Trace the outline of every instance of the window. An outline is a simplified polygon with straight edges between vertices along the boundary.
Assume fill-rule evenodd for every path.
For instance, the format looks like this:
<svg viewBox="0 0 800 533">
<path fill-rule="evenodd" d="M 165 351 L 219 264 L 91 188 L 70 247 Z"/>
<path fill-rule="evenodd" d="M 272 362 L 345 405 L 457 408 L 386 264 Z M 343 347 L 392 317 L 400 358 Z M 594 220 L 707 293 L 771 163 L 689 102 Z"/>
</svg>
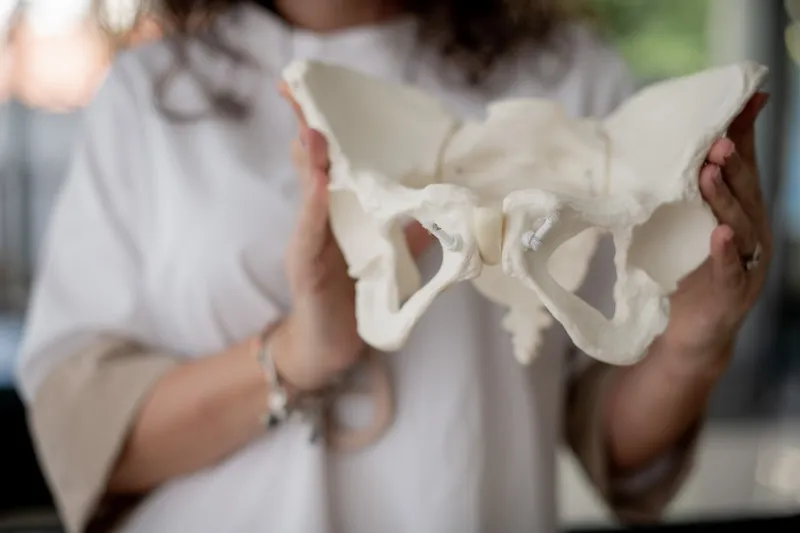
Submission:
<svg viewBox="0 0 800 533">
<path fill-rule="evenodd" d="M 590 6 L 609 38 L 629 64 L 634 74 L 643 82 L 688 74 L 706 68 L 711 61 L 709 47 L 709 2 L 705 0 L 673 0 L 667 1 L 637 0 L 591 0 Z"/>
</svg>

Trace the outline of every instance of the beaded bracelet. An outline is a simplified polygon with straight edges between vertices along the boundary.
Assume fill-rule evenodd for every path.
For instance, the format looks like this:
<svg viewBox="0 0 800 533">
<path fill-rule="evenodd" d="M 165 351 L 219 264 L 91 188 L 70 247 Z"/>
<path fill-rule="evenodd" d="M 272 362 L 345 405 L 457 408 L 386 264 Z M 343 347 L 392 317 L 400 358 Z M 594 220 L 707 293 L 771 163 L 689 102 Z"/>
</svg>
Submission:
<svg viewBox="0 0 800 533">
<path fill-rule="evenodd" d="M 282 378 L 277 370 L 271 348 L 272 335 L 279 323 L 264 330 L 260 337 L 260 342 L 256 357 L 262 369 L 268 388 L 267 408 L 262 418 L 262 422 L 267 429 L 272 429 L 285 422 L 294 415 L 298 415 L 304 421 L 310 424 L 312 428 L 310 442 L 315 443 L 325 436 L 325 419 L 329 408 L 344 389 L 360 366 L 358 363 L 339 375 L 328 386 L 314 391 L 290 393 L 290 385 Z"/>
<path fill-rule="evenodd" d="M 275 324 L 262 332 L 256 357 L 261 367 L 268 386 L 267 409 L 262 421 L 268 428 L 272 428 L 288 419 L 291 412 L 289 391 L 285 383 L 278 374 L 270 346 L 271 336 L 279 324 Z"/>
</svg>

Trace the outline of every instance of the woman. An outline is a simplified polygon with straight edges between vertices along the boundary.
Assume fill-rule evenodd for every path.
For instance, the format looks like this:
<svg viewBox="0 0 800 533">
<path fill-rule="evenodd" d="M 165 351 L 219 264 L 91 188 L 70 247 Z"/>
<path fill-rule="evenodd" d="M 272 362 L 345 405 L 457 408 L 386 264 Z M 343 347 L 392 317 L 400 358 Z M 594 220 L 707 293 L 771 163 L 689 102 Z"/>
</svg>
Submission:
<svg viewBox="0 0 800 533">
<path fill-rule="evenodd" d="M 326 223 L 326 145 L 275 91 L 281 68 L 293 58 L 310 57 L 346 64 L 386 79 L 419 85 L 467 116 L 477 116 L 490 98 L 538 95 L 558 100 L 575 115 L 603 115 L 627 95 L 630 85 L 623 63 L 552 1 L 408 2 L 301 0 L 252 3 L 167 1 L 164 7 L 178 33 L 195 23 L 199 9 L 224 7 L 212 29 L 142 48 L 119 59 L 88 112 L 84 139 L 54 213 L 30 313 L 19 373 L 41 459 L 69 531 L 112 528 L 122 532 L 555 531 L 555 454 L 563 431 L 604 498 L 624 520 L 655 518 L 680 484 L 709 391 L 728 361 L 737 326 L 761 289 L 766 264 L 746 259 L 759 245 L 769 256 L 769 238 L 755 174 L 751 126 L 765 98 L 757 95 L 733 126 L 728 139 L 717 141 L 698 180 L 721 223 L 712 238 L 710 260 L 686 279 L 673 299 L 672 323 L 641 364 L 627 368 L 566 364 L 571 345 L 562 330 L 551 327 L 533 366 L 523 369 L 513 360 L 509 338 L 499 325 L 503 313 L 462 283 L 441 295 L 421 320 L 404 350 L 386 357 L 397 403 L 394 422 L 379 439 L 353 453 L 330 452 L 322 442 L 309 443 L 308 425 L 290 420 L 263 427 L 269 389 L 285 391 L 293 398 L 323 389 L 360 361 L 365 350 L 355 331 L 352 282 Z M 436 247 L 413 225 L 406 233 L 425 274 L 436 269 Z M 601 307 L 611 272 L 596 267 L 582 293 Z M 341 401 L 342 418 L 357 422 L 367 404 Z M 286 150 L 297 130 L 299 137 L 292 159 Z"/>
</svg>

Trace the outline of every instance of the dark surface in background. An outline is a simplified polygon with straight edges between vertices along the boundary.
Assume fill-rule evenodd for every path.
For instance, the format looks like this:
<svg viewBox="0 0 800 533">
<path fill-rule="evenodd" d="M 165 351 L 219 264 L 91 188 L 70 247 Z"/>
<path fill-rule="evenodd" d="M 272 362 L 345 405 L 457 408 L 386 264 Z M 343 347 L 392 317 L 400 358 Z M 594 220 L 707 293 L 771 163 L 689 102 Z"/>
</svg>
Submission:
<svg viewBox="0 0 800 533">
<path fill-rule="evenodd" d="M 800 529 L 800 516 L 794 515 L 781 517 L 762 518 L 742 517 L 738 519 L 730 519 L 715 521 L 711 520 L 699 522 L 624 529 L 570 529 L 568 533 L 600 533 L 612 531 L 630 531 L 674 533 L 709 533 L 713 531 L 755 533 L 756 528 L 770 532 L 776 532 L 797 533 Z"/>
<path fill-rule="evenodd" d="M 800 418 L 800 299 L 786 299 L 777 317 L 779 334 L 776 340 L 776 357 L 769 357 L 769 365 L 765 365 L 764 378 L 761 382 L 757 391 L 758 402 L 753 413 L 753 417 L 762 420 L 796 418 Z"/>
<path fill-rule="evenodd" d="M 53 503 L 48 489 L 38 466 L 28 430 L 23 404 L 13 389 L 0 387 L 0 516 L 11 511 L 15 512 L 28 508 L 52 507 Z"/>
</svg>

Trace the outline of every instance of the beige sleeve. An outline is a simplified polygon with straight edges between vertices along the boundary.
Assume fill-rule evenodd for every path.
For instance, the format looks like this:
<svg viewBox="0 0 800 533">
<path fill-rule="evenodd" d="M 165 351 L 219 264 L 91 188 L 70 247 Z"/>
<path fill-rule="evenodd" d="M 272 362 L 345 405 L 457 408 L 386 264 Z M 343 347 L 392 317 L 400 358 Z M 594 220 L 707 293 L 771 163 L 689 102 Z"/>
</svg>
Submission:
<svg viewBox="0 0 800 533">
<path fill-rule="evenodd" d="M 642 471 L 626 478 L 615 478 L 610 471 L 603 416 L 608 392 L 616 374 L 615 367 L 592 360 L 571 382 L 569 386 L 566 416 L 566 439 L 593 485 L 618 520 L 624 524 L 645 524 L 659 521 L 668 505 L 682 486 L 692 469 L 696 442 L 700 425 L 692 430 L 676 448 Z"/>
<path fill-rule="evenodd" d="M 39 461 L 55 499 L 60 517 L 69 533 L 110 530 L 109 521 L 119 517 L 119 513 L 134 503 L 131 499 L 110 499 L 105 497 L 106 484 L 143 399 L 156 381 L 177 364 L 177 360 L 168 356 L 146 352 L 133 344 L 109 339 L 95 344 L 91 348 L 69 358 L 51 372 L 41 385 L 28 407 L 29 422 Z"/>
</svg>

